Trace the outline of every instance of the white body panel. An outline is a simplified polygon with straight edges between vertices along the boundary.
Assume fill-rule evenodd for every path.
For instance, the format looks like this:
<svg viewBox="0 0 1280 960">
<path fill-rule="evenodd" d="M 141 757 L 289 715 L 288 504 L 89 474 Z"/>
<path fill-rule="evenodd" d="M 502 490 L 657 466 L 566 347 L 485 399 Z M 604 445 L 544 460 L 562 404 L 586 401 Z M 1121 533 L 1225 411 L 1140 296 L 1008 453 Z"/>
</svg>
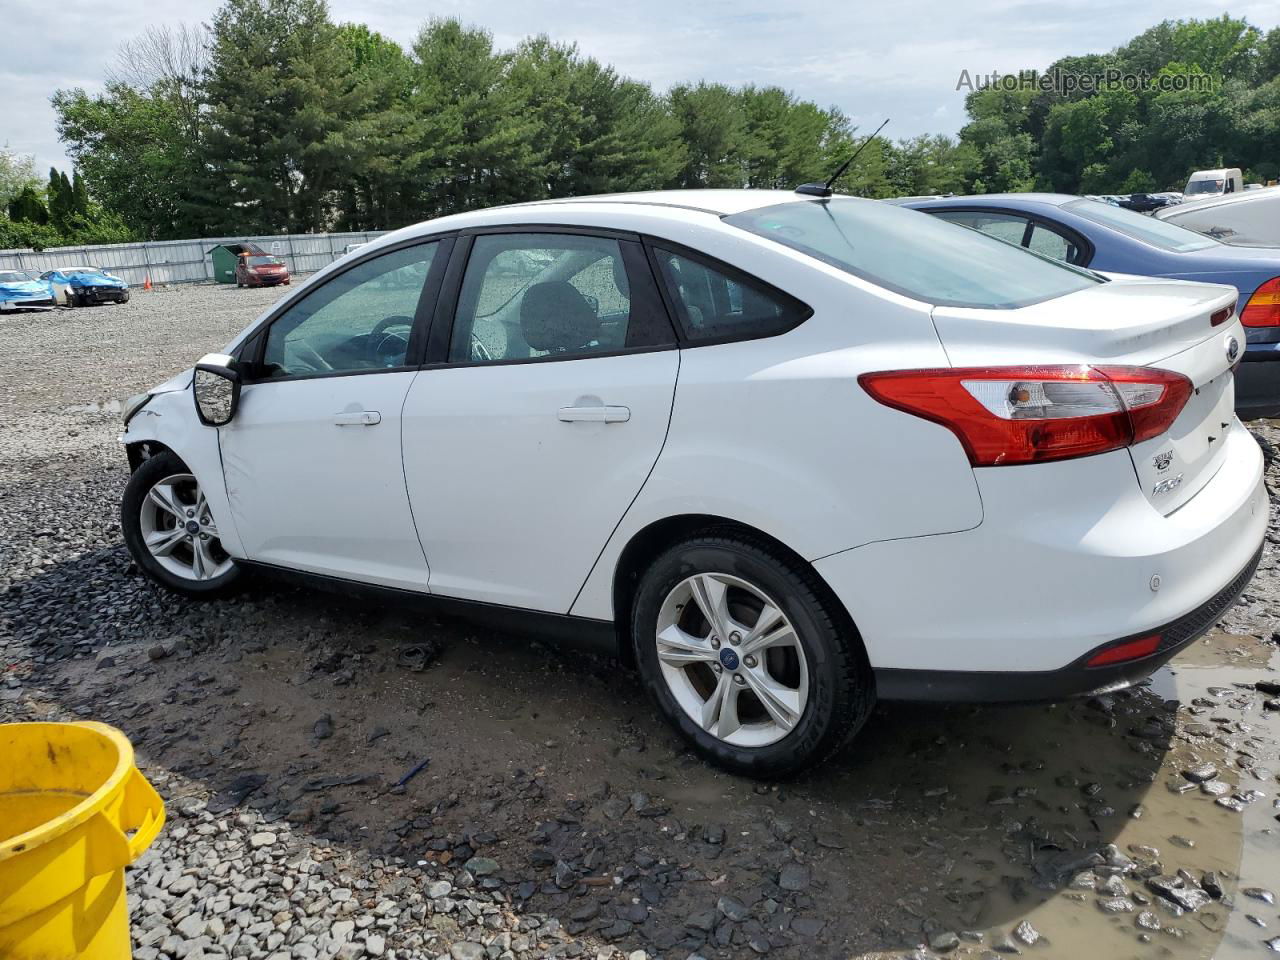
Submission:
<svg viewBox="0 0 1280 960">
<path fill-rule="evenodd" d="M 311 572 L 414 590 L 427 589 L 427 567 L 410 510 L 401 464 L 400 411 L 415 372 L 397 372 L 251 384 L 244 388 L 239 411 L 230 425 L 219 428 L 226 487 L 246 556 L 254 560 Z M 380 421 L 368 426 L 357 421 L 374 412 Z"/>
<path fill-rule="evenodd" d="M 1260 451 L 1250 434 L 1236 421 L 1227 440 L 1229 451 L 1221 469 L 1199 495 L 1170 517 L 1159 514 L 1134 484 L 1131 460 L 1123 451 L 1057 463 L 977 469 L 985 510 L 983 525 L 975 530 L 946 536 L 887 541 L 819 560 L 815 566 L 854 615 L 872 663 L 879 668 L 970 671 L 1039 671 L 1064 667 L 1104 642 L 1165 625 L 1209 599 L 1246 566 L 1265 533 L 1269 512 Z M 895 587 L 886 577 L 887 570 L 911 575 Z M 1152 576 L 1159 576 L 1159 590 L 1152 590 Z"/>
<path fill-rule="evenodd" d="M 431 563 L 430 588 L 434 594 L 565 613 L 613 529 L 645 481 L 667 434 L 679 355 L 675 349 L 655 352 L 554 362 L 457 367 L 422 371 L 410 390 L 404 413 L 404 468 L 423 545 Z M 625 407 L 626 419 L 613 422 L 560 419 L 561 408 Z"/>
<path fill-rule="evenodd" d="M 248 385 L 233 424 L 219 430 L 199 425 L 188 389 L 156 396 L 129 424 L 125 441 L 156 439 L 182 456 L 207 490 L 226 548 L 233 556 L 448 596 L 612 621 L 614 572 L 627 543 L 657 521 L 690 515 L 727 519 L 763 531 L 814 565 L 858 625 L 874 667 L 974 671 L 1046 670 L 1064 666 L 1099 644 L 1169 622 L 1208 601 L 1244 567 L 1262 540 L 1267 511 L 1260 450 L 1232 415 L 1224 337 L 1244 338 L 1237 318 L 1210 330 L 1206 316 L 1236 296 L 1220 286 L 1128 279 L 1017 310 L 935 309 L 720 221 L 723 214 L 795 199 L 784 192 L 706 191 L 547 203 L 463 214 L 387 235 L 353 254 L 364 257 L 402 240 L 467 227 L 562 224 L 640 233 L 692 247 L 802 299 L 814 314 L 785 334 L 742 341 L 567 360 L 460 366 Z M 1141 448 L 1027 466 L 973 468 L 950 429 L 877 403 L 856 382 L 861 373 L 896 369 L 1041 363 L 1163 364 L 1209 392 L 1164 434 Z M 1142 461 L 1170 446 L 1188 480 L 1175 500 L 1155 502 Z M 628 416 L 564 422 L 562 407 L 625 407 Z M 378 426 L 334 426 L 334 415 L 378 411 Z M 343 268 L 345 258 L 298 287 L 288 305 Z"/>
<path fill-rule="evenodd" d="M 1280 187 L 1271 187 L 1241 194 L 1190 202 L 1166 207 L 1156 213 L 1159 218 L 1225 242 L 1235 244 L 1280 246 Z"/>
</svg>

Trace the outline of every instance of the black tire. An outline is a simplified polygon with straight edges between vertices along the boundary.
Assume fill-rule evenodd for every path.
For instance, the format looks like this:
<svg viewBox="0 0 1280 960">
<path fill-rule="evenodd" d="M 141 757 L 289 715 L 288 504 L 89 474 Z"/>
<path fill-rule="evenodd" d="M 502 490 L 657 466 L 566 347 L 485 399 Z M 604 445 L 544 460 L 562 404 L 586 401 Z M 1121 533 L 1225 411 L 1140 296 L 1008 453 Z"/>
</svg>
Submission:
<svg viewBox="0 0 1280 960">
<path fill-rule="evenodd" d="M 69 288 L 66 293 L 66 306 L 69 308 L 74 308 L 78 306 L 77 298 Z"/>
<path fill-rule="evenodd" d="M 130 293 L 126 291 L 122 295 L 118 303 L 123 304 L 128 303 L 130 299 Z"/>
<path fill-rule="evenodd" d="M 666 717 L 704 759 L 734 773 L 764 779 L 788 777 L 833 757 L 865 723 L 875 704 L 874 681 L 863 646 L 854 625 L 828 587 L 802 561 L 787 555 L 766 540 L 734 528 L 712 529 L 668 549 L 654 561 L 642 577 L 633 606 L 632 629 L 638 666 L 646 687 Z M 779 606 L 794 628 L 809 665 L 809 699 L 796 726 L 779 740 L 766 746 L 746 747 L 729 744 L 703 729 L 681 708 L 662 673 L 655 638 L 660 610 L 666 597 L 679 583 L 698 573 L 725 573 L 758 587 Z"/>
<path fill-rule="evenodd" d="M 173 475 L 190 473 L 189 468 L 172 452 L 165 451 L 145 460 L 131 476 L 121 501 L 121 522 L 125 543 L 136 563 L 149 577 L 170 590 L 189 597 L 212 598 L 230 592 L 242 574 L 241 568 L 233 563 L 230 569 L 216 577 L 206 580 L 185 579 L 174 574 L 161 565 L 146 546 L 143 539 L 141 513 L 143 502 L 155 485 Z"/>
</svg>

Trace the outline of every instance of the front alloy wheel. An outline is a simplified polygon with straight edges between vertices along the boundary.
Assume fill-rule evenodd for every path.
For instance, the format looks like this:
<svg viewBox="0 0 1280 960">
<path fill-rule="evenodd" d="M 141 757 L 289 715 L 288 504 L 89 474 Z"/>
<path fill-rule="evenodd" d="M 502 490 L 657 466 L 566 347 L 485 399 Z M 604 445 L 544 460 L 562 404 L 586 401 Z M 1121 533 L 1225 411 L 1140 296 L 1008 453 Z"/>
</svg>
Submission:
<svg viewBox="0 0 1280 960">
<path fill-rule="evenodd" d="M 215 517 L 197 479 L 174 453 L 163 452 L 143 462 L 130 478 L 122 503 L 121 520 L 127 546 L 139 566 L 154 579 L 171 589 L 191 595 L 208 595 L 219 592 L 235 580 L 239 572 L 234 560 L 222 546 Z"/>
<path fill-rule="evenodd" d="M 234 562 L 223 549 L 207 501 L 194 476 L 188 473 L 178 473 L 165 478 L 152 486 L 140 509 L 140 526 L 144 543 L 153 558 L 163 567 L 175 576 L 196 581 L 208 581 L 228 571 Z"/>
</svg>

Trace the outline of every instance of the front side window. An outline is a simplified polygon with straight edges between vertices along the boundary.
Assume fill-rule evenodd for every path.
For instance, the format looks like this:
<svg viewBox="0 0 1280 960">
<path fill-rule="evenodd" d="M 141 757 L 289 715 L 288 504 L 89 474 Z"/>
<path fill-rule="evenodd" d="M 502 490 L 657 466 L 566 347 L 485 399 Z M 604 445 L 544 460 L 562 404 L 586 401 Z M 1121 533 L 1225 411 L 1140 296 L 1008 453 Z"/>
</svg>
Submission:
<svg viewBox="0 0 1280 960">
<path fill-rule="evenodd" d="M 696 342 L 765 337 L 783 333 L 807 318 L 811 312 L 807 306 L 782 292 L 739 274 L 681 254 L 659 248 L 655 251 L 659 267 L 676 308 L 686 339 Z"/>
<path fill-rule="evenodd" d="M 272 322 L 267 334 L 263 358 L 266 379 L 397 368 L 406 364 L 410 335 L 424 286 L 439 244 L 434 242 L 390 252 L 355 266 L 319 287 Z"/>
<path fill-rule="evenodd" d="M 924 213 L 880 201 L 836 197 L 827 201 L 797 200 L 729 216 L 725 222 L 800 252 L 894 292 L 931 304 L 981 308 L 1017 308 L 1090 288 L 1102 282 L 1100 278 L 1067 265 L 1050 261 L 975 230 L 965 229 Z"/>
<path fill-rule="evenodd" d="M 624 253 L 624 241 L 604 237 L 547 233 L 481 234 L 474 239 L 460 291 L 448 360 L 458 363 L 480 363 L 577 357 L 612 352 L 653 343 L 649 332 L 654 319 L 651 307 L 634 296 Z"/>
<path fill-rule="evenodd" d="M 1061 208 L 1083 218 L 1110 228 L 1124 235 L 1159 249 L 1171 252 L 1187 252 L 1205 249 L 1215 246 L 1217 242 L 1174 224 L 1119 207 L 1088 199 L 1078 199 L 1065 204 Z"/>
</svg>

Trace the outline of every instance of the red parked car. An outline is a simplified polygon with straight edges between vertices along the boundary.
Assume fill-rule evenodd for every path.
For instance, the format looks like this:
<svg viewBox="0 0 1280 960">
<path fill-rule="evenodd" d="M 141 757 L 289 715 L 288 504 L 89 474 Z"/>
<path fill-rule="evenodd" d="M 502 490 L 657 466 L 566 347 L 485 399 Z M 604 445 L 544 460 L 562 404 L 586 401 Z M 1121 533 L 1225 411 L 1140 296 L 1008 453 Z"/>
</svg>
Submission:
<svg viewBox="0 0 1280 960">
<path fill-rule="evenodd" d="M 241 255 L 237 262 L 235 274 L 238 287 L 267 286 L 290 283 L 290 277 L 287 267 L 281 259 L 267 255 Z"/>
</svg>

